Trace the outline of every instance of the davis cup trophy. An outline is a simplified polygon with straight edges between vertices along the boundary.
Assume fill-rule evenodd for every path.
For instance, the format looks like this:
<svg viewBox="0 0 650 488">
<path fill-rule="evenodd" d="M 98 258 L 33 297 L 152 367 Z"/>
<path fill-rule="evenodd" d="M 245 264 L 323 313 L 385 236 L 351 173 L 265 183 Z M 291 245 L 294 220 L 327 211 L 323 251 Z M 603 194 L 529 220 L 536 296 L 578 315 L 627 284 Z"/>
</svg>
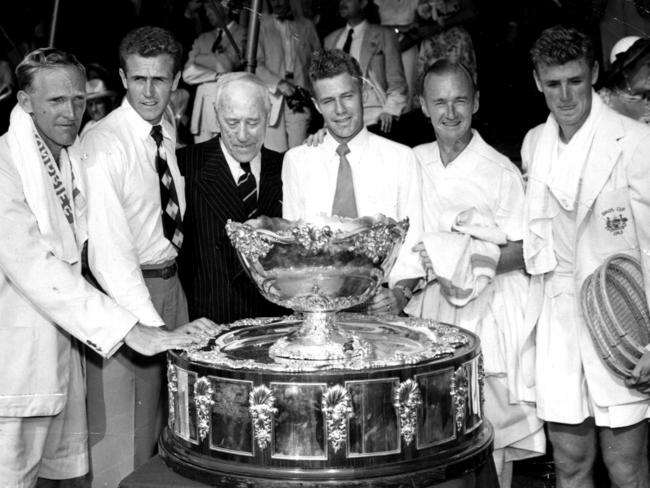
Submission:
<svg viewBox="0 0 650 488">
<path fill-rule="evenodd" d="M 378 290 L 391 270 L 408 229 L 408 220 L 397 222 L 383 216 L 350 219 L 328 217 L 308 222 L 263 217 L 242 223 L 229 222 L 226 230 L 243 266 L 264 297 L 297 313 L 286 317 L 246 319 L 222 326 L 222 330 L 198 347 L 168 353 L 169 420 L 160 442 L 161 454 L 168 464 L 180 473 L 218 487 L 276 488 L 295 487 L 427 487 L 460 477 L 482 465 L 489 456 L 493 430 L 482 414 L 482 362 L 478 337 L 462 329 L 428 320 L 391 316 L 372 316 L 342 311 L 364 303 Z"/>
</svg>

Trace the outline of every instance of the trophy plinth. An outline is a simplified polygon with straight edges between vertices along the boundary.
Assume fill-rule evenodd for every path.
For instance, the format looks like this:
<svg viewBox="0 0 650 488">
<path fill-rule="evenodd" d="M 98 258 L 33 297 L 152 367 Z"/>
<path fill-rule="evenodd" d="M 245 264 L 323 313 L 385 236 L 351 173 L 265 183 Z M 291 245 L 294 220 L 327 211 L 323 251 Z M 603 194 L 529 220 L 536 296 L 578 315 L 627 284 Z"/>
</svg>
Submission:
<svg viewBox="0 0 650 488">
<path fill-rule="evenodd" d="M 168 423 L 159 443 L 161 457 L 176 471 L 220 488 L 322 488 L 329 485 L 339 488 L 426 488 L 462 477 L 486 462 L 491 456 L 492 428 L 483 416 L 483 373 L 479 337 L 468 331 L 431 320 L 390 315 L 369 315 L 349 312 L 375 294 L 394 265 L 409 224 L 378 216 L 355 219 L 324 218 L 307 223 L 262 217 L 242 223 L 228 222 L 227 232 L 247 273 L 266 299 L 297 312 L 290 316 L 248 318 L 220 326 L 219 330 L 198 344 L 181 351 L 168 351 Z"/>
</svg>

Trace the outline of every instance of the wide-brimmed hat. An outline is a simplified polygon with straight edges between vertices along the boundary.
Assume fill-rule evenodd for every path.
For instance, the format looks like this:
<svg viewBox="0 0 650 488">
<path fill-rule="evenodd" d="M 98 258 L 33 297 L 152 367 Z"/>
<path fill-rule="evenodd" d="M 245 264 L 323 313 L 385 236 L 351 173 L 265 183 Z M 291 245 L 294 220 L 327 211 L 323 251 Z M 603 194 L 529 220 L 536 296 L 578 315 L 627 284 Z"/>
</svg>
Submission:
<svg viewBox="0 0 650 488">
<path fill-rule="evenodd" d="M 103 98 L 111 98 L 115 96 L 115 92 L 107 89 L 107 88 L 103 80 L 99 79 L 91 79 L 86 81 L 86 88 L 87 100 L 91 100 Z"/>
<path fill-rule="evenodd" d="M 626 50 L 624 46 L 630 42 L 625 40 L 629 38 L 623 38 L 618 49 L 624 49 L 614 54 L 615 58 L 610 68 L 605 74 L 602 85 L 609 87 L 616 83 L 627 69 L 634 66 L 639 60 L 645 56 L 650 56 L 650 38 L 637 38 Z M 635 36 L 629 36 L 633 38 Z"/>
<path fill-rule="evenodd" d="M 611 49 L 609 61 L 612 65 L 616 60 L 618 55 L 627 51 L 637 40 L 642 38 L 639 36 L 627 36 L 618 40 Z"/>
</svg>

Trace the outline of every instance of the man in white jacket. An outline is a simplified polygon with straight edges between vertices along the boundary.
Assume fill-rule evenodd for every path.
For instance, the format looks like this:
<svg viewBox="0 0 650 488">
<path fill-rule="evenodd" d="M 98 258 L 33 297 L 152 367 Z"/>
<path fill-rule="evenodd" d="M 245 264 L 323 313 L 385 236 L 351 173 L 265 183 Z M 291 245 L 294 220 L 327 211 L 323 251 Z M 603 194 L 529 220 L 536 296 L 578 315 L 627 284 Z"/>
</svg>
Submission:
<svg viewBox="0 0 650 488">
<path fill-rule="evenodd" d="M 423 292 L 414 298 L 406 309 L 407 313 L 464 327 L 480 336 L 485 368 L 485 413 L 494 428 L 494 459 L 501 488 L 511 487 L 513 461 L 543 454 L 545 450 L 543 422 L 536 417 L 534 386 L 525 380 L 534 374 L 534 344 L 533 327 L 523 328 L 528 281 L 523 270 L 522 252 L 524 187 L 520 173 L 510 160 L 486 143 L 477 131 L 472 129 L 472 119 L 479 106 L 479 94 L 468 67 L 442 58 L 430 66 L 423 77 L 420 100 L 423 112 L 430 118 L 437 141 L 417 146 L 414 151 L 421 166 L 424 234 L 419 247 L 429 249 L 436 280 L 426 284 Z M 471 215 L 471 225 L 458 225 L 459 215 Z M 457 282 L 461 276 L 468 279 Z"/>
<path fill-rule="evenodd" d="M 646 280 L 650 275 L 650 235 L 647 224 L 650 220 L 650 128 L 613 111 L 592 90 L 598 74 L 592 42 L 584 33 L 569 28 L 554 27 L 544 31 L 531 50 L 536 85 L 545 98 L 550 114 L 545 123 L 529 131 L 522 146 L 522 162 L 528 173 L 525 209 L 524 256 L 527 270 L 532 275 L 531 288 L 537 291 L 530 302 L 530 320 L 537 319 L 536 382 L 538 415 L 546 421 L 553 450 L 558 486 L 593 488 L 593 466 L 599 439 L 603 458 L 613 487 L 648 487 L 647 442 L 648 429 L 646 420 L 650 415 L 648 396 L 639 391 L 650 381 L 650 352 L 646 352 L 629 378 L 620 378 L 610 371 L 596 351 L 580 307 L 580 291 L 585 279 L 611 255 L 620 252 L 639 258 Z M 606 223 L 612 209 L 621 216 L 622 224 L 614 230 Z M 646 281 L 645 294 L 650 291 Z"/>
<path fill-rule="evenodd" d="M 142 354 L 151 355 L 188 344 L 191 340 L 186 334 L 169 332 L 139 323 L 136 317 L 89 285 L 81 276 L 81 250 L 86 237 L 85 177 L 78 150 L 77 134 L 85 107 L 85 70 L 73 56 L 55 49 L 45 48 L 29 53 L 16 69 L 19 105 L 12 112 L 9 130 L 0 140 L 0 300 L 0 485 L 4 488 L 34 487 L 39 478 L 58 480 L 83 476 L 88 470 L 88 456 L 84 382 L 79 351 L 83 343 L 102 356 L 109 357 L 124 343 Z"/>
</svg>

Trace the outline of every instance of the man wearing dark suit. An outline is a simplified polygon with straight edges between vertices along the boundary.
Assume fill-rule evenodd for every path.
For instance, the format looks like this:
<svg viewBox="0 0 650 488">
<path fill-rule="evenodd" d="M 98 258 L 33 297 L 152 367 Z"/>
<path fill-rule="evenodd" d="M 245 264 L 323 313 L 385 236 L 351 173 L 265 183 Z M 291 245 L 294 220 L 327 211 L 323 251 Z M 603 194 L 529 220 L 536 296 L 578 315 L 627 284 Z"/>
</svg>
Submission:
<svg viewBox="0 0 650 488">
<path fill-rule="evenodd" d="M 180 149 L 177 153 L 179 168 L 185 179 L 187 207 L 184 221 L 185 239 L 180 258 L 180 273 L 187 296 L 190 316 L 206 316 L 218 323 L 227 323 L 243 318 L 279 315 L 287 311 L 265 300 L 244 271 L 226 234 L 225 227 L 227 220 L 242 221 L 262 215 L 278 217 L 282 214 L 282 183 L 281 179 L 282 155 L 262 147 L 270 109 L 270 102 L 266 85 L 254 75 L 246 72 L 223 74 L 217 82 L 215 89 L 215 104 L 220 135 L 205 142 Z"/>
</svg>

